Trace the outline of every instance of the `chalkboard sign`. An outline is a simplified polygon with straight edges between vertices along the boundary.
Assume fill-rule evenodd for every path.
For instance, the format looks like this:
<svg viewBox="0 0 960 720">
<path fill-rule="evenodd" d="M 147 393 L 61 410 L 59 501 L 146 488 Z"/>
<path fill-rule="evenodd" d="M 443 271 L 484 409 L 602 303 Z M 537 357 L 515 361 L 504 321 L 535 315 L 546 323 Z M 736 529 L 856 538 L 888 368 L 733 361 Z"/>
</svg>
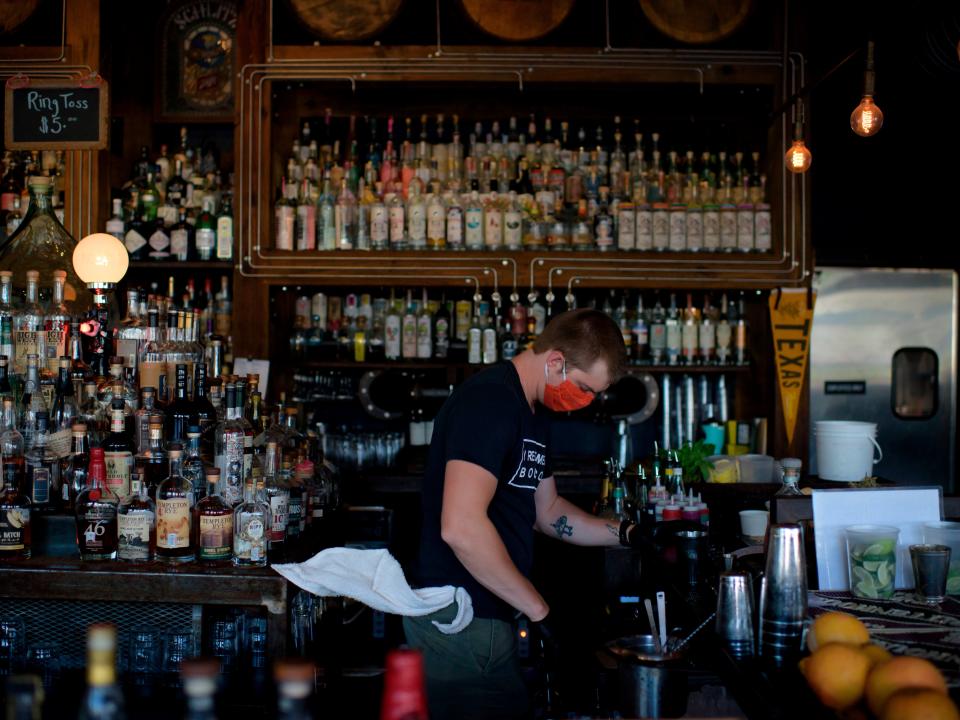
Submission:
<svg viewBox="0 0 960 720">
<path fill-rule="evenodd" d="M 8 82 L 5 94 L 5 144 L 8 149 L 57 149 L 70 150 L 107 148 L 108 91 L 106 81 L 101 81 L 96 87 L 85 87 L 75 81 L 28 79 L 21 87 Z"/>
</svg>

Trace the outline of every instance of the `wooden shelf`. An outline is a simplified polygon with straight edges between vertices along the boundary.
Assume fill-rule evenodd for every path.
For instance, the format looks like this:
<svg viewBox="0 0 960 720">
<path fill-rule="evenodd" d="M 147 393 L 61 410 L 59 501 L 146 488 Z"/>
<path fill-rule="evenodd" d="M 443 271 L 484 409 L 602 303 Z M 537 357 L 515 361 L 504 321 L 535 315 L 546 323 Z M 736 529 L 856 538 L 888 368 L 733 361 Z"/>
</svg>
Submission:
<svg viewBox="0 0 960 720">
<path fill-rule="evenodd" d="M 232 270 L 234 266 L 233 261 L 159 261 L 142 260 L 129 262 L 129 271 L 156 270 Z"/>
<path fill-rule="evenodd" d="M 291 367 L 298 369 L 322 370 L 326 369 L 403 370 L 439 370 L 478 371 L 488 366 L 459 362 L 421 361 L 410 361 L 358 362 L 347 360 L 305 360 L 292 362 Z M 654 373 L 684 373 L 695 374 L 706 373 L 713 374 L 734 372 L 739 373 L 751 371 L 751 365 L 670 366 L 666 365 L 631 365 L 628 370 L 628 374 Z"/>
</svg>

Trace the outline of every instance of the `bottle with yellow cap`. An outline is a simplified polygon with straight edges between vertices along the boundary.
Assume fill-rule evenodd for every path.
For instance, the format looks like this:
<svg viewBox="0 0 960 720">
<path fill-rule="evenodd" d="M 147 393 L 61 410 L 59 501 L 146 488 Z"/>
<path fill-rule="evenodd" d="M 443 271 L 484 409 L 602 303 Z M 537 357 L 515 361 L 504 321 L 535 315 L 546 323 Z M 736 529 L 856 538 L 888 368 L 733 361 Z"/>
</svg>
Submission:
<svg viewBox="0 0 960 720">
<path fill-rule="evenodd" d="M 115 626 L 108 624 L 94 624 L 88 628 L 87 643 L 87 688 L 79 715 L 80 720 L 121 720 L 126 717 L 123 695 L 116 679 L 116 651 L 117 635 Z"/>
</svg>

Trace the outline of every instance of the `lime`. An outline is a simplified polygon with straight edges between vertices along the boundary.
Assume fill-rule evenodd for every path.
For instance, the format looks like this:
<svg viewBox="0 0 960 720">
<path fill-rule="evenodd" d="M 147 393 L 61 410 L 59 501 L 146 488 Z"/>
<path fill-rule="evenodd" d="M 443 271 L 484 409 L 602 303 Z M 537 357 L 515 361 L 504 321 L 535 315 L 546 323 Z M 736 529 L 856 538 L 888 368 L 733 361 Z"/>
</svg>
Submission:
<svg viewBox="0 0 960 720">
<path fill-rule="evenodd" d="M 855 582 L 862 581 L 874 581 L 873 575 L 864 568 L 858 565 L 852 566 L 853 579 Z"/>
<path fill-rule="evenodd" d="M 894 579 L 895 571 L 895 563 L 880 563 L 877 572 L 877 584 L 882 587 L 892 583 Z"/>
<path fill-rule="evenodd" d="M 861 597 L 872 598 L 874 599 L 878 597 L 878 592 L 876 587 L 871 580 L 864 580 L 857 583 L 854 587 L 854 595 Z"/>
<path fill-rule="evenodd" d="M 863 568 L 870 572 L 876 572 L 883 563 L 879 561 L 863 561 Z"/>
<path fill-rule="evenodd" d="M 863 551 L 864 557 L 873 560 L 884 560 L 885 556 L 893 552 L 895 548 L 895 541 L 887 539 L 888 540 L 881 540 L 872 544 Z"/>
</svg>

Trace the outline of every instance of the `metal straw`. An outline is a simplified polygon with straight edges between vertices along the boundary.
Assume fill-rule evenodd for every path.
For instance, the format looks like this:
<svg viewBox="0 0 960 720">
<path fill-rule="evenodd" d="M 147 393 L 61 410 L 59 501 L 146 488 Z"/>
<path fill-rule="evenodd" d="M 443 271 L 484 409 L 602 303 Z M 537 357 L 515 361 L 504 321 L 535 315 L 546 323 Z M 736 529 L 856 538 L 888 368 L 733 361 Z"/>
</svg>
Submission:
<svg viewBox="0 0 960 720">
<path fill-rule="evenodd" d="M 652 634 L 654 639 L 656 655 L 660 656 L 663 655 L 663 646 L 661 642 L 654 616 L 653 608 L 651 600 L 648 597 L 644 602 L 645 607 Z"/>
</svg>

